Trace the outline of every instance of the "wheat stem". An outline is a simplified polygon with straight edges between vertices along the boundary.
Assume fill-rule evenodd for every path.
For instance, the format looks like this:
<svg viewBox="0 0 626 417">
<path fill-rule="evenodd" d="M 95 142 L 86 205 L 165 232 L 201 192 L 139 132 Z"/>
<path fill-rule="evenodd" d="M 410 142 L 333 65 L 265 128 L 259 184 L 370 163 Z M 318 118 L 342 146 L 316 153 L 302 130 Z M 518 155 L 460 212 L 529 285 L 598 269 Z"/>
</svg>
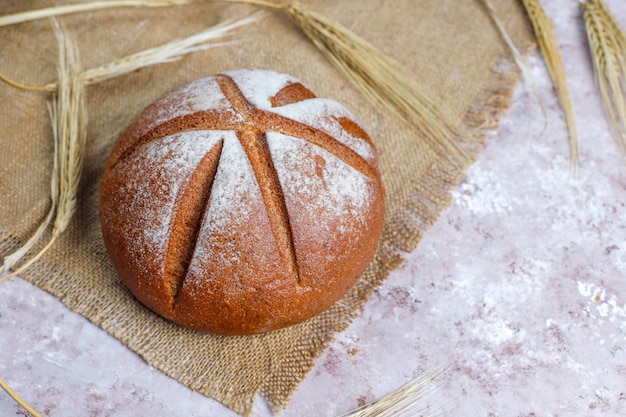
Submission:
<svg viewBox="0 0 626 417">
<path fill-rule="evenodd" d="M 234 3 L 244 3 L 279 9 L 287 8 L 292 18 L 318 48 L 335 66 L 358 86 L 368 99 L 377 104 L 382 105 L 405 121 L 422 136 L 428 146 L 443 157 L 451 160 L 456 164 L 461 164 L 468 159 L 465 151 L 457 141 L 458 135 L 440 111 L 440 106 L 421 89 L 410 76 L 403 71 L 399 65 L 374 47 L 341 25 L 298 1 L 279 3 L 263 0 L 216 0 Z M 106 2 L 92 2 L 93 9 L 132 6 L 159 7 L 201 0 L 119 0 Z M 43 10 L 41 14 L 23 15 L 6 20 L 14 23 L 26 18 L 35 19 L 42 15 L 72 13 L 90 10 L 84 7 L 58 6 Z M 0 17 L 0 26 L 4 23 Z"/>
<path fill-rule="evenodd" d="M 72 216 L 76 209 L 76 195 L 81 174 L 86 134 L 85 126 L 84 95 L 84 83 L 80 76 L 78 52 L 74 43 L 65 35 L 63 27 L 53 18 L 52 23 L 59 46 L 59 64 L 58 68 L 59 76 L 58 89 L 49 108 L 52 121 L 55 146 L 55 156 L 51 186 L 52 209 L 49 213 L 56 212 L 52 235 L 48 242 L 37 254 L 7 276 L 3 277 L 0 282 L 5 281 L 18 274 L 37 260 L 52 246 L 56 239 L 67 227 Z M 22 400 L 10 387 L 5 381 L 0 378 L 0 386 L 19 404 L 34 416 L 41 416 L 38 412 Z M 47 217 L 38 230 L 45 230 L 52 218 Z M 40 234 L 36 233 L 25 246 L 29 245 L 33 238 L 39 239 Z"/>
<path fill-rule="evenodd" d="M 163 45 L 145 50 L 108 63 L 99 67 L 85 71 L 81 76 L 86 84 L 93 84 L 131 72 L 141 68 L 173 61 L 180 59 L 184 55 L 214 47 L 223 46 L 226 42 L 210 44 L 209 41 L 224 37 L 235 29 L 248 25 L 260 19 L 263 15 L 258 13 L 236 21 L 232 20 L 224 22 L 205 30 L 185 38 L 172 41 Z"/>
<path fill-rule="evenodd" d="M 250 4 L 268 8 L 280 9 L 287 8 L 288 4 L 262 0 L 118 0 L 102 1 L 103 0 L 77 4 L 61 5 L 35 10 L 0 16 L 0 27 L 6 26 L 53 17 L 80 13 L 120 8 L 152 8 L 169 7 L 208 1 Z"/>
<path fill-rule="evenodd" d="M 29 267 L 43 256 L 52 246 L 56 240 L 60 233 L 55 230 L 52 235 L 48 241 L 44 246 L 37 254 L 31 257 L 25 262 L 16 269 L 9 274 L 0 278 L 0 283 L 7 281 L 17 276 Z"/>
<path fill-rule="evenodd" d="M 26 85 L 19 82 L 13 80 L 2 74 L 0 74 L 0 80 L 14 87 L 25 90 L 29 91 L 44 92 L 49 92 L 54 91 L 57 87 L 43 87 Z"/>
<path fill-rule="evenodd" d="M 255 5 L 268 8 L 279 9 L 286 9 L 290 7 L 290 3 L 278 3 L 270 1 L 258 0 L 212 0 L 215 1 L 219 1 L 233 3 L 238 3 Z"/>
<path fill-rule="evenodd" d="M 490 0 L 481 0 L 483 5 L 486 9 L 492 21 L 495 25 L 499 33 L 509 48 L 518 67 L 529 84 L 534 95 L 540 107 L 544 122 L 543 127 L 539 136 L 541 138 L 547 127 L 547 112 L 542 98 L 534 81 L 534 79 L 519 50 L 514 43 L 503 24 L 499 18 Z"/>
<path fill-rule="evenodd" d="M 31 406 L 22 399 L 8 384 L 5 380 L 0 377 L 0 386 L 9 396 L 29 413 L 34 417 L 41 417 L 43 416 L 39 413 Z"/>
<path fill-rule="evenodd" d="M 52 220 L 58 203 L 58 169 L 59 165 L 58 156 L 58 150 L 59 146 L 57 125 L 55 119 L 54 110 L 49 101 L 48 109 L 52 125 L 54 144 L 54 154 L 53 166 L 50 184 L 51 206 L 45 218 L 40 224 L 33 235 L 29 238 L 25 244 L 9 255 L 3 258 L 3 263 L 0 267 L 0 276 L 8 271 L 28 253 L 42 237 L 44 232 L 46 231 Z M 20 271 L 16 271 L 6 276 L 0 278 L 0 283 L 9 280 L 18 274 L 23 268 L 21 266 Z"/>
<path fill-rule="evenodd" d="M 2 16 L 0 16 L 0 27 L 42 19 L 47 18 L 78 13 L 126 7 L 165 7 L 188 3 L 200 0 L 113 0 L 111 1 L 95 1 L 86 3 L 63 5 L 23 12 Z"/>
<path fill-rule="evenodd" d="M 101 66 L 84 71 L 80 76 L 85 85 L 91 85 L 132 72 L 138 69 L 159 64 L 175 61 L 187 54 L 227 44 L 230 42 L 209 43 L 209 42 L 226 36 L 235 29 L 253 23 L 262 17 L 262 13 L 257 13 L 248 17 L 237 20 L 226 21 L 205 30 L 185 38 L 175 40 L 157 47 L 147 49 L 131 55 L 112 61 Z M 0 74 L 0 79 L 10 85 L 26 90 L 42 92 L 53 92 L 57 90 L 59 81 L 54 81 L 42 87 L 25 85 Z"/>
<path fill-rule="evenodd" d="M 38 242 L 52 220 L 52 214 L 55 212 L 52 235 L 47 244 L 33 257 L 10 274 L 1 278 L 0 282 L 13 278 L 41 257 L 52 245 L 60 233 L 66 229 L 72 216 L 76 210 L 78 185 L 82 171 L 86 134 L 86 117 L 84 101 L 84 83 L 81 78 L 78 60 L 78 52 L 74 44 L 65 34 L 58 22 L 53 17 L 52 22 L 59 46 L 59 79 L 56 92 L 49 106 L 49 111 L 52 123 L 55 148 L 53 168 L 51 178 L 51 207 L 46 217 L 35 232 L 24 245 L 3 259 L 2 272 L 6 271 L 22 259 L 33 247 Z"/>
<path fill-rule="evenodd" d="M 0 275 L 6 272 L 24 258 L 40 240 L 56 212 L 53 235 L 43 249 L 9 275 L 0 278 L 0 283 L 14 277 L 41 257 L 51 246 L 58 236 L 67 226 L 76 209 L 76 194 L 82 168 L 82 157 L 85 145 L 86 114 L 84 110 L 84 87 L 89 84 L 93 84 L 131 72 L 137 69 L 178 59 L 186 54 L 220 45 L 206 43 L 224 36 L 235 29 L 258 20 L 263 15 L 255 14 L 237 21 L 227 21 L 194 35 L 137 53 L 81 73 L 77 67 L 77 51 L 67 43 L 60 53 L 59 80 L 37 89 L 37 91 L 56 92 L 49 104 L 49 112 L 52 122 L 55 147 L 54 153 L 55 157 L 51 180 L 51 207 L 47 215 L 32 236 L 22 246 L 12 253 L 4 257 L 0 271 Z M 66 42 L 62 33 L 57 28 L 55 32 L 59 38 L 59 42 Z M 22 88 L 22 84 L 12 82 L 12 85 Z"/>
<path fill-rule="evenodd" d="M 40 224 L 35 232 L 27 241 L 27 242 L 18 249 L 9 255 L 4 257 L 2 261 L 2 266 L 0 266 L 0 275 L 5 273 L 26 256 L 26 254 L 30 252 L 37 242 L 38 243 L 50 224 L 54 215 L 56 207 L 53 203 L 45 218 Z M 23 265 L 18 271 L 14 271 L 10 274 L 0 277 L 0 283 L 4 282 L 11 279 L 17 275 L 24 269 Z M 29 262 L 27 266 L 33 262 Z"/>
</svg>

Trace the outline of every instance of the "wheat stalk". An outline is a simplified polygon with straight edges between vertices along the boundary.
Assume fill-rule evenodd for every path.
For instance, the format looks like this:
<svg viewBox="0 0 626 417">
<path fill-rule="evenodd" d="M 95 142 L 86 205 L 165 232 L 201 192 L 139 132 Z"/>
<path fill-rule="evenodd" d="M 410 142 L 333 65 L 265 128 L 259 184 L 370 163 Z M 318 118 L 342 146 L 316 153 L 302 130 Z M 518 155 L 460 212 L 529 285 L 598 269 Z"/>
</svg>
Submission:
<svg viewBox="0 0 626 417">
<path fill-rule="evenodd" d="M 234 30 L 257 21 L 263 16 L 260 12 L 238 20 L 231 20 L 220 23 L 214 26 L 185 38 L 174 40 L 162 45 L 144 50 L 109 62 L 98 67 L 86 70 L 80 75 L 85 85 L 96 84 L 109 79 L 118 77 L 145 67 L 176 61 L 188 54 L 233 43 L 233 41 L 210 43 L 208 42 L 225 37 Z M 58 87 L 58 80 L 49 83 L 42 87 L 26 85 L 0 74 L 0 80 L 19 89 L 43 92 L 55 92 Z"/>
<path fill-rule="evenodd" d="M 487 11 L 492 21 L 495 25 L 498 31 L 510 50 L 516 64 L 529 84 L 533 93 L 539 104 L 542 115 L 544 120 L 544 124 L 540 136 L 541 137 L 547 126 L 547 114 L 546 109 L 540 94 L 537 88 L 533 77 L 520 52 L 509 35 L 504 25 L 499 18 L 490 0 L 481 0 L 483 5 Z"/>
<path fill-rule="evenodd" d="M 443 409 L 431 410 L 417 410 L 421 406 L 421 402 L 429 393 L 429 389 L 435 381 L 446 375 L 453 367 L 456 363 L 456 359 L 453 358 L 437 364 L 423 372 L 405 385 L 385 396 L 348 413 L 340 417 L 366 417 L 411 416 L 420 415 L 426 417 L 432 417 L 444 415 Z"/>
<path fill-rule="evenodd" d="M 603 0 L 594 0 L 581 3 L 596 78 L 609 120 L 610 128 L 624 159 L 626 159 L 626 107 L 625 96 L 626 88 L 625 84 L 626 70 L 626 36 Z"/>
<path fill-rule="evenodd" d="M 54 160 L 50 183 L 51 204 L 47 214 L 43 220 L 39 225 L 31 237 L 20 247 L 12 253 L 4 257 L 0 266 L 0 283 L 9 280 L 15 275 L 13 274 L 2 276 L 4 274 L 25 257 L 40 240 L 45 232 L 48 228 L 55 214 L 58 200 L 58 158 L 55 156 L 58 155 L 58 136 L 56 133 L 56 125 L 53 121 L 54 153 Z M 54 119 L 52 115 L 52 107 L 48 105 L 49 112 L 52 120 Z"/>
<path fill-rule="evenodd" d="M 50 213 L 55 212 L 52 234 L 47 244 L 35 255 L 10 274 L 2 278 L 0 282 L 5 281 L 17 275 L 41 257 L 67 227 L 71 218 L 76 210 L 78 185 L 82 171 L 86 134 L 86 115 L 84 101 L 84 82 L 80 75 L 78 52 L 74 43 L 67 36 L 57 20 L 53 19 L 53 28 L 59 44 L 59 61 L 57 90 L 49 106 L 52 121 L 55 146 L 55 156 L 51 184 L 51 210 L 32 237 L 19 249 L 4 260 L 1 272 L 5 271 L 23 257 L 41 237 L 51 220 Z"/>
<path fill-rule="evenodd" d="M 604 0 L 601 0 L 596 3 L 602 13 L 604 17 L 604 21 L 608 26 L 613 34 L 618 47 L 623 51 L 626 50 L 626 35 L 624 31 L 617 21 L 615 17 L 611 12 Z"/>
<path fill-rule="evenodd" d="M 455 140 L 458 136 L 442 114 L 438 104 L 433 101 L 399 65 L 374 47 L 341 25 L 298 1 L 283 3 L 261 0 L 216 0 L 234 3 L 243 3 L 278 9 L 287 9 L 294 20 L 326 57 L 345 75 L 356 84 L 370 101 L 385 107 L 405 121 L 422 136 L 428 145 L 442 156 L 460 164 L 467 159 L 466 153 Z M 79 5 L 65 5 L 0 17 L 0 26 L 37 19 L 48 16 L 124 7 L 163 7 L 190 3 L 203 0 L 115 0 L 111 1 L 100 1 Z"/>
<path fill-rule="evenodd" d="M 568 129 L 570 142 L 570 164 L 572 169 L 575 170 L 577 166 L 579 158 L 579 151 L 578 136 L 572 102 L 570 96 L 565 68 L 560 51 L 551 20 L 547 15 L 538 0 L 522 0 L 532 25 L 539 46 L 541 50 L 558 97 L 559 102 L 563 111 Z"/>
<path fill-rule="evenodd" d="M 376 48 L 343 26 L 300 2 L 294 1 L 289 4 L 288 11 L 294 20 L 309 38 L 327 58 L 331 62 L 362 91 L 369 100 L 386 108 L 408 123 L 414 130 L 418 131 L 429 146 L 443 157 L 458 163 L 467 159 L 466 153 L 456 140 L 457 134 L 441 113 L 439 105 L 433 101 L 397 63 L 385 55 Z"/>
<path fill-rule="evenodd" d="M 81 75 L 87 85 L 94 84 L 129 73 L 141 68 L 179 60 L 184 55 L 214 47 L 221 46 L 232 42 L 207 43 L 210 41 L 222 38 L 234 30 L 243 26 L 248 25 L 260 19 L 263 14 L 254 14 L 250 16 L 236 21 L 232 20 L 224 22 L 205 30 L 185 38 L 172 41 L 163 45 L 145 50 L 108 63 L 99 67 L 88 70 Z"/>
<path fill-rule="evenodd" d="M 36 20 L 64 15 L 93 11 L 124 7 L 149 7 L 153 8 L 160 7 L 165 7 L 189 3 L 201 0 L 114 0 L 110 1 L 96 1 L 87 3 L 63 5 L 18 13 L 8 15 L 0 16 L 0 27 Z"/>
<path fill-rule="evenodd" d="M 65 34 L 64 28 L 53 18 L 52 23 L 59 47 L 59 64 L 58 68 L 59 80 L 57 92 L 49 106 L 52 121 L 55 147 L 55 155 L 51 185 L 51 197 L 52 203 L 50 211 L 35 233 L 24 247 L 30 249 L 39 238 L 52 220 L 52 213 L 56 213 L 52 236 L 46 245 L 32 258 L 12 273 L 2 278 L 0 282 L 7 280 L 15 275 L 35 261 L 50 248 L 58 236 L 67 226 L 69 221 L 76 209 L 76 193 L 81 173 L 85 139 L 84 84 L 80 78 L 80 68 L 78 54 L 75 44 Z M 21 406 L 34 417 L 42 417 L 39 413 L 19 396 L 4 380 L 0 377 L 0 387 Z M 8 263 L 6 257 L 2 269 L 15 262 L 15 258 L 10 258 Z"/>
<path fill-rule="evenodd" d="M 270 8 L 287 8 L 284 4 L 261 0 L 104 0 L 85 3 L 62 5 L 6 15 L 0 17 L 0 27 L 6 26 L 58 16 L 120 8 L 153 8 L 170 7 L 200 2 L 217 1 L 252 4 Z"/>
</svg>

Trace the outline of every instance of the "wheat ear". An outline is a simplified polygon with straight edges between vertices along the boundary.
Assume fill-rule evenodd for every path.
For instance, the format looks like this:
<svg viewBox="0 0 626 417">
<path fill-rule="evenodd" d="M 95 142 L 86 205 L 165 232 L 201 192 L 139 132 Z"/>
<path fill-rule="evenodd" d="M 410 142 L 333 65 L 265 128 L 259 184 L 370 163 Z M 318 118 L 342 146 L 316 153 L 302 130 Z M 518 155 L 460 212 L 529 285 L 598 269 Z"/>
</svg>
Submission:
<svg viewBox="0 0 626 417">
<path fill-rule="evenodd" d="M 78 181 L 80 177 L 82 165 L 82 152 L 84 148 L 85 133 L 84 124 L 84 86 L 79 76 L 79 64 L 78 53 L 74 43 L 65 35 L 64 30 L 56 20 L 52 19 L 54 30 L 59 46 L 59 81 L 58 90 L 53 103 L 50 107 L 55 141 L 55 156 L 53 172 L 51 183 L 51 193 L 52 205 L 48 215 L 35 234 L 26 244 L 32 246 L 34 238 L 38 239 L 51 221 L 53 212 L 56 212 L 52 237 L 40 252 L 19 268 L 12 273 L 4 277 L 0 281 L 4 281 L 16 275 L 33 262 L 49 249 L 56 238 L 67 226 L 68 222 L 76 208 L 76 194 Z M 21 406 L 34 417 L 42 417 L 39 413 L 19 396 L 4 380 L 0 377 L 0 387 Z"/>
<path fill-rule="evenodd" d="M 437 364 L 428 369 L 406 384 L 398 389 L 383 397 L 341 416 L 342 417 L 356 417 L 413 416 L 418 415 L 426 417 L 433 417 L 443 415 L 443 409 L 429 410 L 417 409 L 422 406 L 421 401 L 429 394 L 429 389 L 433 383 L 446 375 L 453 367 L 456 363 L 456 357 Z"/>
<path fill-rule="evenodd" d="M 52 121 L 55 146 L 55 157 L 51 182 L 51 194 L 52 208 L 55 212 L 52 234 L 47 244 L 35 255 L 0 281 L 4 281 L 17 275 L 41 257 L 52 245 L 57 238 L 67 227 L 76 210 L 78 185 L 82 171 L 86 136 L 86 117 L 84 98 L 85 85 L 80 73 L 78 53 L 75 45 L 67 35 L 56 19 L 52 19 L 55 34 L 59 44 L 59 62 L 57 90 L 49 106 Z M 38 241 L 51 219 L 47 216 L 31 239 L 17 253 L 21 252 L 20 258 L 25 255 L 24 248 L 34 244 L 33 237 Z M 4 268 L 15 265 L 16 259 L 12 258 L 7 263 L 5 258 Z"/>
<path fill-rule="evenodd" d="M 373 102 L 386 108 L 406 122 L 415 130 L 420 133 L 423 140 L 442 157 L 460 163 L 467 159 L 466 152 L 456 140 L 458 135 L 440 111 L 440 106 L 422 90 L 412 78 L 397 63 L 364 40 L 338 23 L 298 1 L 289 3 L 288 11 L 296 23 L 325 56 Z"/>
<path fill-rule="evenodd" d="M 581 3 L 596 78 L 608 117 L 611 131 L 624 159 L 626 160 L 626 107 L 625 96 L 626 88 L 625 84 L 626 70 L 626 38 L 623 31 L 603 0 L 592 0 L 594 1 Z"/>
<path fill-rule="evenodd" d="M 541 50 L 558 97 L 559 102 L 564 114 L 569 133 L 570 153 L 570 164 L 572 169 L 575 170 L 577 166 L 579 158 L 579 150 L 578 137 L 573 106 L 568 86 L 566 73 L 562 58 L 551 20 L 547 15 L 538 0 L 522 0 L 524 6 L 531 22 L 537 42 Z"/>
</svg>

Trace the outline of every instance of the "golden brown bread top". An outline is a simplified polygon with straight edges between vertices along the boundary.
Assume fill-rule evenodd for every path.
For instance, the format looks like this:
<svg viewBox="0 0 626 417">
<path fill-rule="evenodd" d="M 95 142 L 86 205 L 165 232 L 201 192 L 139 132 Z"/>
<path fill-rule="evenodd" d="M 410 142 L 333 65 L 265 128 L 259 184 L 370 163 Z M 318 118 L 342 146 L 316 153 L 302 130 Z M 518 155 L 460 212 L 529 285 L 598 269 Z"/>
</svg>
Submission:
<svg viewBox="0 0 626 417">
<path fill-rule="evenodd" d="M 121 137 L 107 165 L 101 191 L 101 214 L 105 243 L 121 276 L 137 297 L 155 311 L 191 327 L 227 333 L 249 333 L 287 325 L 322 310 L 349 288 L 371 259 L 382 225 L 382 191 L 374 148 L 368 136 L 344 108 L 331 100 L 318 99 L 298 81 L 275 73 L 243 70 L 201 80 L 172 93 L 148 108 Z M 232 316 L 225 328 L 217 328 L 220 316 Z M 208 325 L 195 315 L 212 315 Z M 212 297 L 220 299 L 202 307 L 203 300 Z M 366 256 L 355 256 L 354 242 Z"/>
</svg>

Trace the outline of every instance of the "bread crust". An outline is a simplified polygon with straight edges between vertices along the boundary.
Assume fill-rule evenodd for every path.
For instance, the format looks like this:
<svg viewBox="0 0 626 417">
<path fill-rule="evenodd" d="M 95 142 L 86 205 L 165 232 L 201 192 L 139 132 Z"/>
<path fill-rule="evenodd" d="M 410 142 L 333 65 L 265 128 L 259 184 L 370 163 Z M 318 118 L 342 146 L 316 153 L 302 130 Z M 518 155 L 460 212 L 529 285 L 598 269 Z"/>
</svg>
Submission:
<svg viewBox="0 0 626 417">
<path fill-rule="evenodd" d="M 238 70 L 199 80 L 170 93 L 147 108 L 119 138 L 105 168 L 100 189 L 100 217 L 105 245 L 117 272 L 135 297 L 154 312 L 179 324 L 197 330 L 230 335 L 252 334 L 278 329 L 309 319 L 328 308 L 352 287 L 374 257 L 383 226 L 384 193 L 374 144 L 349 111 L 335 101 L 318 98 L 298 81 L 288 76 L 262 70 Z"/>
</svg>

